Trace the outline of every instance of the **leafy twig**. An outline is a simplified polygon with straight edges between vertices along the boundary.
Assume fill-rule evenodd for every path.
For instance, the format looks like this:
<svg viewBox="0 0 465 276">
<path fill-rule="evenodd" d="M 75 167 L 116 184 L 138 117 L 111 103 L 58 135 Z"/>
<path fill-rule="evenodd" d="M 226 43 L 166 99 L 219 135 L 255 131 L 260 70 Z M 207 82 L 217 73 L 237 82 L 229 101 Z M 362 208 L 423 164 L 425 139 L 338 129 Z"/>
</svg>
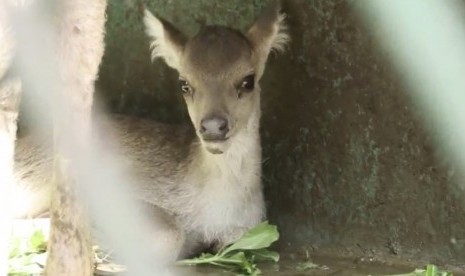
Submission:
<svg viewBox="0 0 465 276">
<path fill-rule="evenodd" d="M 223 248 L 215 255 L 207 253 L 202 254 L 196 258 L 178 261 L 177 264 L 182 265 L 192 265 L 207 264 L 214 265 L 233 270 L 238 270 L 249 275 L 260 275 L 261 273 L 255 262 L 258 261 L 268 261 L 279 262 L 279 253 L 266 249 L 280 237 L 276 226 L 263 222 L 247 232 L 238 240 L 232 244 Z"/>
</svg>

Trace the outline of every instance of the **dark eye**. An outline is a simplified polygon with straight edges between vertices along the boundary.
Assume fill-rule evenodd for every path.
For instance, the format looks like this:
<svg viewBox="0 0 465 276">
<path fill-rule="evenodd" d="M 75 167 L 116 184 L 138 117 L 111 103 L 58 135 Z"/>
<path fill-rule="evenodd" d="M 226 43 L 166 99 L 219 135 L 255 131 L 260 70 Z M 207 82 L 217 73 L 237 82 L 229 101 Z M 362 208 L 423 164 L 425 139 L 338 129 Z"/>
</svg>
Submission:
<svg viewBox="0 0 465 276">
<path fill-rule="evenodd" d="M 241 90 L 250 91 L 254 89 L 255 83 L 255 75 L 252 74 L 247 76 L 243 79 L 241 84 L 240 86 Z"/>
<path fill-rule="evenodd" d="M 179 81 L 179 85 L 183 94 L 191 94 L 192 90 L 191 86 L 190 85 L 186 80 L 180 79 Z"/>
</svg>

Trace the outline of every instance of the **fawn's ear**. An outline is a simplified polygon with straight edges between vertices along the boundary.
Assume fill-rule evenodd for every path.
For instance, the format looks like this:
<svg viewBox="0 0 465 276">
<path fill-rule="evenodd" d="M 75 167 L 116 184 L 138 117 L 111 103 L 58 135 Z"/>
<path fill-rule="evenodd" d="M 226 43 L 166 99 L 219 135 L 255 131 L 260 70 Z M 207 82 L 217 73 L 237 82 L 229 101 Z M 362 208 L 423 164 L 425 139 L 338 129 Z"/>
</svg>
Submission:
<svg viewBox="0 0 465 276">
<path fill-rule="evenodd" d="M 180 61 L 187 39 L 185 35 L 168 22 L 160 18 L 156 17 L 147 10 L 145 10 L 145 14 L 143 19 L 147 34 L 151 39 L 150 47 L 152 51 L 151 56 L 153 60 L 160 57 L 164 59 L 169 66 L 179 71 L 180 65 Z"/>
<path fill-rule="evenodd" d="M 274 50 L 279 52 L 284 50 L 290 39 L 285 22 L 284 24 L 285 15 L 280 13 L 281 7 L 280 1 L 275 0 L 273 4 L 266 8 L 249 29 L 246 34 L 246 36 L 252 44 L 254 51 L 258 56 L 261 67 L 263 69 L 270 52 Z"/>
</svg>

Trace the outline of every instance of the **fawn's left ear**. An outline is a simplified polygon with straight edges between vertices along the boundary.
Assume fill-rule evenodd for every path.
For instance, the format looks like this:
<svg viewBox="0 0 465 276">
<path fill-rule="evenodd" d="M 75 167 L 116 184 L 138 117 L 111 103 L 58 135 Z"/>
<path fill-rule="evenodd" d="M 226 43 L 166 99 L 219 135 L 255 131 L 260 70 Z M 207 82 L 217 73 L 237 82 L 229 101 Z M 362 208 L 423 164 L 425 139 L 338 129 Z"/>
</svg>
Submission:
<svg viewBox="0 0 465 276">
<path fill-rule="evenodd" d="M 152 59 L 155 59 L 159 57 L 163 58 L 169 66 L 179 71 L 180 65 L 180 61 L 187 39 L 185 35 L 168 22 L 151 14 L 148 10 L 145 10 L 144 21 L 146 29 L 146 33 L 151 37 L 152 41 L 151 40 Z"/>
<path fill-rule="evenodd" d="M 272 5 L 265 9 L 263 13 L 259 16 L 247 32 L 246 36 L 252 44 L 254 52 L 258 55 L 260 64 L 264 67 L 269 54 L 272 50 L 279 51 L 283 51 L 290 39 L 285 22 L 284 24 L 285 15 L 280 13 L 281 9 L 280 1 L 275 1 Z"/>
</svg>

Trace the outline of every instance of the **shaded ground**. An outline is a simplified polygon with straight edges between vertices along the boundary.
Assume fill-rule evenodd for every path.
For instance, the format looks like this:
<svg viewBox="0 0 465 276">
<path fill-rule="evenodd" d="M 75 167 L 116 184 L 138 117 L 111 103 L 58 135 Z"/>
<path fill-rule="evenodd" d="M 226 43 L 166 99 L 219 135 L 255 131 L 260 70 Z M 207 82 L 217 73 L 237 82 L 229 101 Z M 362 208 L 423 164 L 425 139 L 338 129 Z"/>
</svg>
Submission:
<svg viewBox="0 0 465 276">
<path fill-rule="evenodd" d="M 285 256 L 278 264 L 260 264 L 259 266 L 263 273 L 263 275 L 288 276 L 313 275 L 319 276 L 328 275 L 368 276 L 369 275 L 393 275 L 410 273 L 417 268 L 414 264 L 407 265 L 405 261 L 401 264 L 389 262 L 377 262 L 373 260 L 359 260 L 340 258 L 317 256 L 311 256 L 311 263 L 320 266 L 303 270 L 298 267 L 307 262 L 297 259 L 289 259 L 289 256 Z M 238 275 L 236 273 L 225 271 L 215 267 L 205 266 L 199 266 L 197 267 L 181 267 L 175 268 L 174 272 L 179 276 L 214 275 Z M 465 271 L 454 269 L 454 275 L 458 276 L 465 275 Z M 104 274 L 100 275 L 115 275 L 110 273 Z"/>
<path fill-rule="evenodd" d="M 320 268 L 308 269 L 302 271 L 298 269 L 301 262 L 294 260 L 283 260 L 275 265 L 261 265 L 262 271 L 264 275 L 290 276 L 309 275 L 360 275 L 386 275 L 403 273 L 407 273 L 413 271 L 415 267 L 403 267 L 389 266 L 380 264 L 368 263 L 355 263 L 351 260 L 327 258 L 323 257 L 313 257 L 312 262 L 321 266 Z M 218 269 L 206 268 L 189 268 L 180 270 L 183 275 L 218 275 Z M 236 275 L 233 273 L 225 272 L 221 275 Z"/>
<path fill-rule="evenodd" d="M 281 259 L 277 264 L 273 263 L 259 263 L 259 267 L 265 275 L 288 276 L 297 275 L 389 275 L 412 272 L 417 268 L 424 268 L 427 263 L 424 263 L 399 257 L 394 258 L 387 256 L 381 258 L 368 254 L 362 257 L 356 256 L 347 251 L 345 253 L 340 250 L 335 252 L 325 251 L 326 255 L 316 254 L 307 251 L 303 252 L 294 248 L 289 248 L 290 251 L 285 252 L 281 252 Z M 43 232 L 43 237 L 34 241 L 45 245 L 48 239 L 49 219 L 36 219 L 34 220 L 15 220 L 13 226 L 12 245 L 19 239 L 24 246 L 17 247 L 24 251 L 31 248 L 22 242 L 30 242 L 33 235 L 37 236 L 37 231 Z M 176 267 L 175 270 L 179 276 L 202 275 L 237 275 L 234 273 L 223 271 L 217 267 L 205 266 L 194 266 L 190 267 Z M 41 249 L 39 254 L 34 253 L 23 259 L 23 262 L 18 262 L 24 267 L 34 263 L 35 270 L 25 270 L 27 271 L 34 271 L 34 275 L 38 275 L 45 264 L 46 256 Z M 104 262 L 98 265 L 98 271 L 97 275 L 124 275 L 121 273 L 113 273 L 120 270 L 125 267 L 109 264 Z M 445 264 L 439 264 L 441 269 L 454 272 L 456 276 L 465 275 L 465 267 L 455 267 Z"/>
</svg>

